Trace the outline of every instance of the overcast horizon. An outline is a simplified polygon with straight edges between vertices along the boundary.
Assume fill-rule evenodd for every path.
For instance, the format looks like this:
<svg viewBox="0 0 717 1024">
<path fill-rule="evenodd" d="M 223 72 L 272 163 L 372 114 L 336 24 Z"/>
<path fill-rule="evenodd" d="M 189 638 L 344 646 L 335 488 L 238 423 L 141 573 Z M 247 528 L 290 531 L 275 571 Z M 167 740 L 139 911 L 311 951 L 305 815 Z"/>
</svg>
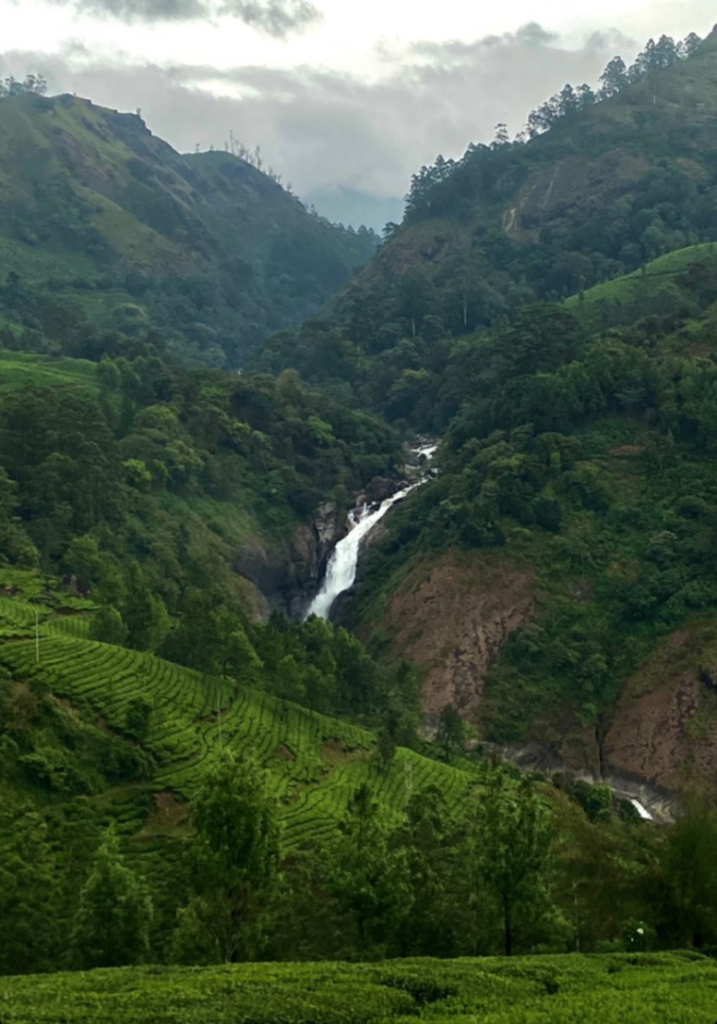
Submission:
<svg viewBox="0 0 717 1024">
<path fill-rule="evenodd" d="M 496 123 L 507 122 L 512 135 L 521 129 L 529 110 L 568 82 L 595 84 L 606 62 L 618 53 L 630 61 L 650 36 L 708 34 L 716 18 L 706 0 L 689 0 L 677 10 L 673 3 L 605 0 L 598 15 L 575 14 L 569 0 L 558 0 L 537 10 L 523 0 L 510 0 L 492 11 L 466 10 L 461 0 L 445 0 L 439 10 L 415 10 L 403 0 L 370 0 L 349 9 L 339 0 L 0 0 L 3 35 L 0 75 L 40 72 L 47 77 L 50 93 L 73 92 L 120 111 L 140 108 L 149 128 L 180 151 L 222 147 L 231 133 L 250 149 L 260 144 L 265 161 L 305 200 L 331 219 L 380 229 L 387 220 L 399 219 L 411 174 L 437 156 L 459 157 L 470 142 L 490 141 Z"/>
</svg>

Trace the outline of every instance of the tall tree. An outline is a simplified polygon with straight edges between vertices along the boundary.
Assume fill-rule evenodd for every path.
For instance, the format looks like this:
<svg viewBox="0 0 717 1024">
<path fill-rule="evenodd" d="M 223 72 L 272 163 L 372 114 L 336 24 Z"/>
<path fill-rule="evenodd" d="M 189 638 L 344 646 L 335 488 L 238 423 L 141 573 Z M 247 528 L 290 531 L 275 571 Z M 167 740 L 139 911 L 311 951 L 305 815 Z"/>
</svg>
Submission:
<svg viewBox="0 0 717 1024">
<path fill-rule="evenodd" d="M 658 884 L 655 903 L 660 907 L 658 929 L 665 944 L 672 946 L 689 945 L 699 949 L 714 946 L 717 941 L 717 875 L 714 868 L 717 837 L 717 813 L 703 808 L 695 808 L 679 820 L 670 831 L 664 857 L 662 873 Z"/>
<path fill-rule="evenodd" d="M 490 770 L 485 793 L 481 795 L 477 808 L 475 826 L 475 855 L 479 878 L 497 900 L 501 911 L 505 955 L 512 955 L 521 930 L 532 923 L 538 911 L 545 907 L 545 882 L 551 854 L 551 836 L 549 812 L 527 781 L 517 784 L 509 778 L 502 768 Z"/>
<path fill-rule="evenodd" d="M 276 805 L 267 792 L 264 774 L 255 762 L 225 751 L 208 771 L 194 801 L 192 818 L 197 835 L 190 853 L 191 900 L 180 916 L 175 945 L 177 958 L 193 962 L 237 962 L 253 958 L 261 951 L 265 924 L 277 889 L 280 841 Z"/>
<path fill-rule="evenodd" d="M 394 834 L 392 841 L 404 854 L 407 860 L 406 897 L 403 902 L 400 930 L 400 950 L 402 956 L 447 956 L 468 955 L 474 951 L 472 940 L 475 930 L 470 907 L 468 875 L 464 867 L 469 858 L 466 829 L 451 814 L 443 794 L 436 786 L 430 786 L 412 795 L 407 806 L 405 820 Z"/>
<path fill-rule="evenodd" d="M 76 957 L 83 968 L 114 967 L 139 963 L 146 959 L 149 951 L 149 936 L 154 910 L 152 901 L 142 880 L 124 863 L 115 833 L 109 832 L 100 847 L 92 870 L 81 891 L 79 905 L 76 915 L 74 932 Z"/>
<path fill-rule="evenodd" d="M 400 849 L 392 849 L 389 843 L 389 834 L 370 786 L 362 785 L 354 794 L 347 814 L 340 826 L 340 836 L 331 872 L 331 885 L 338 901 L 355 930 L 355 940 L 360 956 L 381 956 L 390 952 L 407 897 L 405 856 Z"/>
<path fill-rule="evenodd" d="M 4 840 L 0 868 L 0 974 L 14 974 L 44 971 L 51 967 L 58 952 L 59 921 L 58 916 L 58 890 L 55 858 L 48 841 L 47 826 L 39 814 L 27 813 L 13 820 L 9 817 L 0 818 Z"/>
<path fill-rule="evenodd" d="M 607 65 L 600 78 L 601 86 L 599 95 L 603 98 L 609 98 L 623 90 L 629 83 L 626 63 L 621 56 L 615 56 Z"/>
</svg>

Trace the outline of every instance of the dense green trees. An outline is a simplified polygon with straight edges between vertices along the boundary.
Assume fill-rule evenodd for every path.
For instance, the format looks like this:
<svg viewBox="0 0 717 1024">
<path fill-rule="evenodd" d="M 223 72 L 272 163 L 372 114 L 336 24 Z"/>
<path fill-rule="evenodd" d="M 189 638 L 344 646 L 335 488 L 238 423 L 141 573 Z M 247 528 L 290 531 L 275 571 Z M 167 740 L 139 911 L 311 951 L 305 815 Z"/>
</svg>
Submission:
<svg viewBox="0 0 717 1024">
<path fill-rule="evenodd" d="M 209 371 L 185 371 L 168 358 L 156 336 L 104 337 L 104 354 L 97 366 L 98 393 L 91 386 L 70 388 L 30 387 L 4 395 L 0 408 L 0 557 L 9 564 L 34 565 L 76 578 L 80 587 L 106 606 L 92 627 L 96 638 L 157 651 L 164 643 L 172 656 L 206 671 L 227 671 L 247 650 L 238 627 L 219 617 L 199 654 L 190 629 L 197 590 L 204 590 L 213 615 L 222 602 L 237 604 L 233 562 L 237 561 L 235 513 L 243 528 L 280 547 L 299 521 L 308 519 L 321 502 L 333 498 L 343 504 L 375 476 L 394 474 L 399 448 L 387 430 L 375 420 L 311 391 L 293 374 L 251 379 Z M 212 511 L 210 516 L 186 515 L 193 502 L 209 501 Z M 79 334 L 92 356 L 91 335 Z"/>
<path fill-rule="evenodd" d="M 4 814 L 2 824 L 2 860 L 0 870 L 0 973 L 12 974 L 49 970 L 58 958 L 58 942 L 61 934 L 67 935 L 67 927 L 60 917 L 61 908 L 56 887 L 56 856 L 48 840 L 46 823 L 41 815 L 31 812 L 16 816 Z"/>
<path fill-rule="evenodd" d="M 221 751 L 198 789 L 191 811 L 192 831 L 156 864 L 147 878 L 134 867 L 144 859 L 122 856 L 117 833 L 99 834 L 91 804 L 79 800 L 62 812 L 4 814 L 0 846 L 0 973 L 12 973 L 126 964 L 171 959 L 189 963 L 234 962 L 249 959 L 373 959 L 388 956 L 467 956 L 547 950 L 635 948 L 636 934 L 646 946 L 712 948 L 717 932 L 711 852 L 715 815 L 699 809 L 664 831 L 623 816 L 617 801 L 604 802 L 602 789 L 556 777 L 555 785 L 520 777 L 515 769 L 486 762 L 476 768 L 474 791 L 462 806 L 448 807 L 444 794 L 432 785 L 414 792 L 407 774 L 405 811 L 399 819 L 389 819 L 372 786 L 357 789 L 339 829 L 311 849 L 282 850 L 277 811 L 259 765 L 240 751 Z"/>
<path fill-rule="evenodd" d="M 47 80 L 40 74 L 33 74 L 31 73 L 26 75 L 23 80 L 17 80 L 11 76 L 0 81 L 0 99 L 7 97 L 14 97 L 22 95 L 31 94 L 42 96 L 47 92 Z"/>
</svg>

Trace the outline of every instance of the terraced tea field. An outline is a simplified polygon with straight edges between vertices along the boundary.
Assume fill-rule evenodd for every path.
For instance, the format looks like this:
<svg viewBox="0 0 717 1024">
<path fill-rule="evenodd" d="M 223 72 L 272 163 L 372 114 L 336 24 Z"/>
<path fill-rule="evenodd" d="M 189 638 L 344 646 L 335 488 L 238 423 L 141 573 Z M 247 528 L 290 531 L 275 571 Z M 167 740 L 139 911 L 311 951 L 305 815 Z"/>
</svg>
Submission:
<svg viewBox="0 0 717 1024">
<path fill-rule="evenodd" d="M 143 745 L 158 766 L 153 780 L 103 795 L 103 803 L 128 836 L 143 830 L 143 841 L 162 832 L 155 819 L 139 809 L 147 804 L 137 798 L 149 788 L 158 803 L 181 804 L 189 799 L 208 761 L 224 747 L 250 750 L 269 771 L 270 786 L 282 809 L 284 841 L 287 847 L 314 843 L 331 836 L 357 787 L 368 780 L 379 797 L 387 817 L 399 818 L 412 791 L 434 782 L 455 805 L 466 799 L 477 778 L 469 768 L 458 770 L 401 748 L 387 771 L 375 757 L 375 734 L 352 723 L 317 714 L 237 682 L 207 677 L 147 654 L 86 639 L 89 620 L 82 607 L 58 610 L 51 595 L 41 590 L 29 595 L 30 586 L 17 573 L 13 583 L 0 576 L 0 585 L 20 591 L 13 596 L 0 596 L 0 661 L 17 681 L 35 682 L 130 742 L 135 742 L 127 721 L 132 706 L 141 698 L 151 705 L 151 717 Z"/>
<path fill-rule="evenodd" d="M 419 1019 L 440 1024 L 628 1024 L 711 1024 L 717 1016 L 717 964 L 694 953 L 649 955 L 557 956 L 452 961 L 420 960 L 389 961 L 382 964 L 252 964 L 202 969 L 146 968 L 0 979 L 0 1020 L 20 1024 L 179 1024 L 200 1021 L 204 1024 L 403 1024 Z"/>
</svg>

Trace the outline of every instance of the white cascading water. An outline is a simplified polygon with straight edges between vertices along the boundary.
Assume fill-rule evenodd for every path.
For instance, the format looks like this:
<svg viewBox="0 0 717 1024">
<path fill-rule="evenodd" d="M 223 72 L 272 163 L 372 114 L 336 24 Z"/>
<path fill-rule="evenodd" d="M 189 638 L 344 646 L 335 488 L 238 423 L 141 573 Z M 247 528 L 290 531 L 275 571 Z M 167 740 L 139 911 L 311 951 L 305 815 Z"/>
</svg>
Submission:
<svg viewBox="0 0 717 1024">
<path fill-rule="evenodd" d="M 425 477 L 399 491 L 381 503 L 379 508 L 373 510 L 367 504 L 349 513 L 349 532 L 336 546 L 329 561 L 325 577 L 321 588 L 313 600 L 306 614 L 307 618 L 312 615 L 328 619 L 332 607 L 339 595 L 352 587 L 356 578 L 360 546 L 362 541 L 389 510 L 396 503 L 425 481 Z M 414 454 L 430 459 L 436 451 L 437 445 L 428 445 L 414 450 Z"/>
<path fill-rule="evenodd" d="M 638 800 L 634 798 L 630 798 L 630 803 L 634 806 L 638 813 L 641 819 L 650 821 L 654 820 L 652 815 Z"/>
</svg>

